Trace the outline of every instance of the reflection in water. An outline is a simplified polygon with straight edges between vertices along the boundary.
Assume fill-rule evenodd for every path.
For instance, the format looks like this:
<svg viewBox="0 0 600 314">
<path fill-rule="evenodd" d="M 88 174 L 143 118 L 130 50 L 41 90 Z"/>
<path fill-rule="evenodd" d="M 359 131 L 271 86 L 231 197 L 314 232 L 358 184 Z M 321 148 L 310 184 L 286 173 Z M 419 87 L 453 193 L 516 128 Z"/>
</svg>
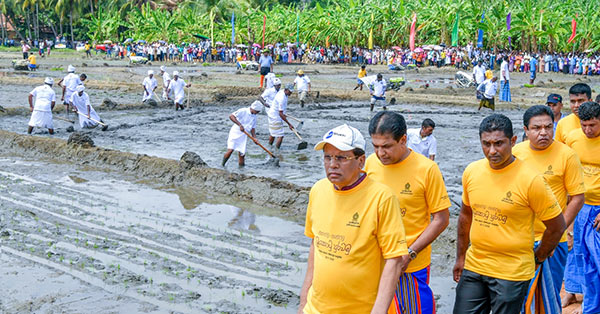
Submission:
<svg viewBox="0 0 600 314">
<path fill-rule="evenodd" d="M 256 215 L 249 211 L 233 206 L 231 206 L 231 212 L 235 215 L 228 224 L 229 227 L 236 229 L 245 230 L 260 231 L 258 227 L 255 224 L 256 219 Z"/>
<path fill-rule="evenodd" d="M 197 208 L 201 204 L 207 201 L 207 197 L 204 194 L 189 188 L 182 187 L 178 187 L 172 191 L 179 196 L 179 200 L 183 207 L 187 210 L 191 210 Z"/>
</svg>

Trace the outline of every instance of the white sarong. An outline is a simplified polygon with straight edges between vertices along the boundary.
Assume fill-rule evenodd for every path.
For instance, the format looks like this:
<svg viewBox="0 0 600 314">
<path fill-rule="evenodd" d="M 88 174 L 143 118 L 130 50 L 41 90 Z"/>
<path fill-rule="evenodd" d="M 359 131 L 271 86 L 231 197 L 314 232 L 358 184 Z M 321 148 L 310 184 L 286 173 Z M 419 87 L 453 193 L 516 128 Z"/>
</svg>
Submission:
<svg viewBox="0 0 600 314">
<path fill-rule="evenodd" d="M 232 149 L 239 152 L 243 155 L 244 155 L 246 151 L 247 141 L 247 135 L 240 131 L 239 126 L 235 125 L 233 125 L 230 130 L 227 142 L 227 147 L 228 149 Z"/>
<path fill-rule="evenodd" d="M 53 129 L 53 125 L 52 112 L 48 111 L 42 111 L 34 110 L 32 113 L 28 126 L 35 127 Z"/>
<path fill-rule="evenodd" d="M 94 128 L 99 124 L 87 118 L 87 111 L 78 111 L 80 112 L 84 114 L 85 115 L 79 115 L 78 113 L 80 126 L 82 128 Z M 95 120 L 100 121 L 100 118 L 93 108 L 90 108 L 90 117 Z"/>
<path fill-rule="evenodd" d="M 283 137 L 284 135 L 284 129 L 283 120 L 279 118 L 280 119 L 274 119 L 270 117 L 268 117 L 270 135 L 273 137 Z"/>
</svg>

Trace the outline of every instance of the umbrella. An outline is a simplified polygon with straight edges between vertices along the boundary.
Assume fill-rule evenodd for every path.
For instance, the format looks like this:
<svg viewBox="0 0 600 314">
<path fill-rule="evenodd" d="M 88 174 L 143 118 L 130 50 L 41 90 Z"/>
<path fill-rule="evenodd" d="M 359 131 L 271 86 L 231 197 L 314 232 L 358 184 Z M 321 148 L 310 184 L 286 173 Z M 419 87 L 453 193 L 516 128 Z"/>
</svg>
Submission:
<svg viewBox="0 0 600 314">
<path fill-rule="evenodd" d="M 432 47 L 429 45 L 425 45 L 427 46 L 423 46 L 422 49 L 425 50 L 432 50 Z"/>
<path fill-rule="evenodd" d="M 193 36 L 200 39 L 207 40 L 209 39 L 209 37 L 199 34 L 193 34 Z"/>
<path fill-rule="evenodd" d="M 139 40 L 137 41 L 138 45 L 139 43 L 146 44 L 146 41 L 144 40 Z"/>
<path fill-rule="evenodd" d="M 243 44 L 239 44 L 235 46 L 238 48 L 247 48 L 247 46 Z"/>
<path fill-rule="evenodd" d="M 397 50 L 401 50 L 401 47 L 397 46 L 393 46 L 390 48 Z"/>
<path fill-rule="evenodd" d="M 106 40 L 102 43 L 107 44 L 112 44 L 112 41 L 110 40 Z"/>
<path fill-rule="evenodd" d="M 439 45 L 435 45 L 434 44 L 433 49 L 439 51 L 443 50 L 443 47 Z"/>
<path fill-rule="evenodd" d="M 157 41 L 161 44 L 166 44 L 166 41 L 162 40 Z"/>
<path fill-rule="evenodd" d="M 287 43 L 287 46 L 290 47 L 295 47 L 296 46 L 295 43 Z"/>
<path fill-rule="evenodd" d="M 252 44 L 253 47 L 259 47 L 260 49 L 261 45 L 257 43 Z"/>
<path fill-rule="evenodd" d="M 273 48 L 273 45 L 271 44 L 269 44 L 264 47 L 271 49 L 269 48 Z"/>
<path fill-rule="evenodd" d="M 128 43 L 133 41 L 133 39 L 131 38 L 127 38 L 124 42 L 124 43 Z"/>
<path fill-rule="evenodd" d="M 414 51 L 418 53 L 421 52 L 425 51 L 421 48 L 419 47 L 414 50 Z"/>
<path fill-rule="evenodd" d="M 214 44 L 216 45 L 222 45 L 220 46 L 224 45 L 224 43 L 219 41 Z"/>
</svg>

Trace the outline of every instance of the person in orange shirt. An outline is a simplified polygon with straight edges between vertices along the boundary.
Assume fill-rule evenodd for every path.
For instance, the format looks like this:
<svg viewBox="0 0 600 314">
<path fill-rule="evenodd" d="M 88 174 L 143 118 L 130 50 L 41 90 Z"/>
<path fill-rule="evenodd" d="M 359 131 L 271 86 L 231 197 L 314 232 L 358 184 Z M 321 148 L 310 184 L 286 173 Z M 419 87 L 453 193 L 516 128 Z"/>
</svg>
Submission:
<svg viewBox="0 0 600 314">
<path fill-rule="evenodd" d="M 570 106 L 572 113 L 560 120 L 557 124 L 555 135 L 555 140 L 565 144 L 566 137 L 572 130 L 581 128 L 578 113 L 579 108 L 585 101 L 592 101 L 591 89 L 590 86 L 584 83 L 578 83 L 569 88 L 569 94 Z"/>
<path fill-rule="evenodd" d="M 561 206 L 567 226 L 571 225 L 584 203 L 584 195 L 585 189 L 582 165 L 576 153 L 566 145 L 553 140 L 553 125 L 554 113 L 548 106 L 536 105 L 527 109 L 523 116 L 524 128 L 528 141 L 521 142 L 514 147 L 513 153 L 516 158 L 525 162 L 542 174 Z M 561 313 L 561 299 L 560 292 L 562 285 L 568 253 L 567 235 L 563 234 L 560 241 L 553 254 L 536 270 L 537 285 L 530 285 L 529 295 L 536 294 L 534 300 L 539 300 L 543 302 L 534 302 L 532 311 L 543 306 L 546 313 Z M 539 244 L 546 226 L 537 218 L 534 224 L 535 238 L 535 248 Z M 572 242 L 572 237 L 568 240 Z"/>
<path fill-rule="evenodd" d="M 451 205 L 441 173 L 436 163 L 424 156 L 411 150 L 407 146 L 407 127 L 403 116 L 397 113 L 389 111 L 381 111 L 370 120 L 369 131 L 375 152 L 367 158 L 365 169 L 368 175 L 376 181 L 385 184 L 393 190 L 400 203 L 402 218 L 405 228 L 410 260 L 406 270 L 399 278 L 393 302 L 388 313 L 409 313 L 420 314 L 435 313 L 435 302 L 433 292 L 429 286 L 431 257 L 431 243 L 445 230 L 449 222 L 449 213 L 448 209 Z"/>
<path fill-rule="evenodd" d="M 463 193 L 461 209 L 458 222 L 456 263 L 453 268 L 453 278 L 458 283 L 453 314 L 476 313 L 512 314 L 521 312 L 530 281 L 534 277 L 536 265 L 541 264 L 556 247 L 567 226 L 556 198 L 540 173 L 527 163 L 513 156 L 512 148 L 516 141 L 510 119 L 502 114 L 493 114 L 482 121 L 479 128 L 480 143 L 485 157 L 468 165 L 462 176 Z M 534 251 L 534 222 L 538 217 L 546 228 L 538 246 Z"/>
<path fill-rule="evenodd" d="M 327 178 L 319 181 L 313 186 L 310 192 L 306 216 L 305 235 L 312 239 L 308 257 L 308 267 L 300 295 L 300 302 L 298 313 L 315 314 L 321 313 L 336 314 L 368 313 L 381 314 L 387 313 L 396 285 L 397 279 L 407 263 L 408 254 L 399 201 L 385 184 L 377 183 L 361 170 L 365 163 L 365 140 L 357 129 L 344 124 L 329 131 L 323 136 L 323 140 L 315 146 L 315 150 L 323 150 L 323 162 Z"/>
<path fill-rule="evenodd" d="M 585 202 L 573 225 L 573 246 L 565 274 L 565 290 L 571 294 L 578 293 L 583 294 L 582 314 L 593 314 L 600 313 L 600 172 L 600 125 L 600 104 L 590 101 L 582 104 L 578 111 L 581 122 L 581 128 L 571 131 L 566 138 L 566 144 L 570 147 L 579 155 L 583 168 L 585 187 Z M 575 300 L 566 298 L 565 306 Z M 572 263 L 570 257 L 574 257 Z"/>
</svg>

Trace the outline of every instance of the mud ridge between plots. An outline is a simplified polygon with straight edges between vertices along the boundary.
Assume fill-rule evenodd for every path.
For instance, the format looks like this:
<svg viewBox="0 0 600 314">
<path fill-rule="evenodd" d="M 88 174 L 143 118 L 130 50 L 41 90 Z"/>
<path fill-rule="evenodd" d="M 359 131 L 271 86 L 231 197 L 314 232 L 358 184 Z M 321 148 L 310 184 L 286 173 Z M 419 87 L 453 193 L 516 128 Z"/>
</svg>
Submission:
<svg viewBox="0 0 600 314">
<path fill-rule="evenodd" d="M 116 171 L 143 179 L 153 179 L 165 185 L 190 186 L 212 192 L 270 207 L 279 207 L 285 210 L 284 215 L 295 217 L 302 217 L 308 202 L 308 188 L 269 178 L 232 173 L 219 169 L 204 167 L 188 167 L 185 163 L 174 160 L 96 147 L 84 148 L 75 144 L 67 144 L 66 140 L 23 135 L 6 131 L 0 131 L 0 146 L 4 153 L 13 154 L 21 156 L 35 156 L 60 162 L 67 160 L 75 164 L 91 166 Z"/>
</svg>

